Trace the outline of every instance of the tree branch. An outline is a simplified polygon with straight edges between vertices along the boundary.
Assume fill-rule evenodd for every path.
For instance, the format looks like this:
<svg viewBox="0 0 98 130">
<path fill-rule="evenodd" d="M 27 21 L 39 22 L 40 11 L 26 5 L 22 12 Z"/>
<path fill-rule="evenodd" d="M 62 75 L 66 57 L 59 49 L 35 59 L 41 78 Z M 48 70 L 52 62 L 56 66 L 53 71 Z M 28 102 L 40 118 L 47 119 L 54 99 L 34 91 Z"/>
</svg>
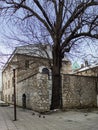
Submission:
<svg viewBox="0 0 98 130">
<path fill-rule="evenodd" d="M 45 11 L 42 7 L 40 3 L 39 4 L 38 0 L 34 0 L 34 1 L 44 16 L 44 17 L 51 28 L 52 31 L 53 29 L 53 27 Z"/>
<path fill-rule="evenodd" d="M 79 4 L 75 9 L 71 16 L 68 20 L 66 24 L 64 26 L 62 30 L 62 34 L 61 34 L 62 36 L 68 26 L 77 18 L 79 17 L 79 15 L 84 13 L 84 12 L 88 7 L 98 5 L 98 2 L 92 1 L 91 2 L 83 3 Z"/>
</svg>

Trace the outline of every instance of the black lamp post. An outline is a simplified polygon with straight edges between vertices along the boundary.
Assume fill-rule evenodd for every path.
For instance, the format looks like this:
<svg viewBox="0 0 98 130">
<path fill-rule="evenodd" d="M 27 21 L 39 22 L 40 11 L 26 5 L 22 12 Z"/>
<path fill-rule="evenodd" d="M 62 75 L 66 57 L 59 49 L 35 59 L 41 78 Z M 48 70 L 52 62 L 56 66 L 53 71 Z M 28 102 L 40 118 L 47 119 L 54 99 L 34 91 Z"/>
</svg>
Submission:
<svg viewBox="0 0 98 130">
<path fill-rule="evenodd" d="M 17 119 L 16 110 L 16 87 L 15 74 L 15 69 L 13 69 L 13 82 L 14 94 L 14 121 L 18 120 Z"/>
</svg>

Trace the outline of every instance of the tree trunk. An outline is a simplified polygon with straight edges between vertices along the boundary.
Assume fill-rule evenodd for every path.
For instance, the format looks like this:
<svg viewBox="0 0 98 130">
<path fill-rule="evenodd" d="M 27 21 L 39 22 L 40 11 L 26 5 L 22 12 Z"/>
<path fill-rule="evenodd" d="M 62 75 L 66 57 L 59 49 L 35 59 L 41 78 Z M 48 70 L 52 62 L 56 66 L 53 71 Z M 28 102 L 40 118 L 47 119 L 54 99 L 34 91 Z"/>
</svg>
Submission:
<svg viewBox="0 0 98 130">
<path fill-rule="evenodd" d="M 61 59 L 62 61 L 60 54 L 60 47 L 58 46 L 57 48 L 57 46 L 53 48 L 53 61 L 52 76 L 52 94 L 51 105 L 51 109 L 60 109 L 62 106 L 62 101 L 61 98 L 62 100 L 61 86 L 61 77 L 60 73 L 61 67 L 61 61 L 62 63 Z"/>
</svg>

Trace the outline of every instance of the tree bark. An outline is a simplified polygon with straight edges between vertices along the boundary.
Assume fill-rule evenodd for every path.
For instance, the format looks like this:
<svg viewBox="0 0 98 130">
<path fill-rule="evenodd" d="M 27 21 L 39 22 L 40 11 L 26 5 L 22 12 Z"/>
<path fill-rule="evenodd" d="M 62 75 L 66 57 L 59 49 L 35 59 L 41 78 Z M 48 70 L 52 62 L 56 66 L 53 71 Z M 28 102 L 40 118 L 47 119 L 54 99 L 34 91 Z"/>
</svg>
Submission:
<svg viewBox="0 0 98 130">
<path fill-rule="evenodd" d="M 62 94 L 61 91 L 62 93 L 61 88 L 61 76 L 60 72 L 61 68 L 61 61 L 62 59 L 60 53 L 61 55 L 60 50 L 60 46 L 55 46 L 57 47 L 53 47 L 53 60 L 52 75 L 52 94 L 51 105 L 51 109 L 60 109 L 62 106 L 62 99 L 61 101 L 62 97 Z"/>
</svg>

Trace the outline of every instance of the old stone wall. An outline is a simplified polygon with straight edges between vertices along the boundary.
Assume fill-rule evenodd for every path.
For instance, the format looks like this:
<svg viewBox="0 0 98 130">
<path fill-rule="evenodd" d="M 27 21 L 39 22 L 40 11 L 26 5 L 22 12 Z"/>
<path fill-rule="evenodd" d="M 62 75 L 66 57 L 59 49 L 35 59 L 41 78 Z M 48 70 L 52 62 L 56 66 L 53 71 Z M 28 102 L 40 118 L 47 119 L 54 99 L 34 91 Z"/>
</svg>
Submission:
<svg viewBox="0 0 98 130">
<path fill-rule="evenodd" d="M 17 76 L 17 80 L 18 82 L 29 78 L 32 77 L 33 77 L 33 75 L 39 72 L 39 67 L 42 66 L 46 66 L 48 68 L 49 65 L 47 59 L 43 59 L 36 57 L 29 56 L 25 55 L 18 55 L 20 54 L 17 55 L 18 63 Z M 27 67 L 26 62 L 29 62 L 27 63 L 28 65 Z"/>
<path fill-rule="evenodd" d="M 20 82 L 18 82 L 17 87 L 17 105 L 22 106 L 23 106 L 22 99 L 23 94 L 27 95 L 26 96 L 26 107 L 34 110 L 37 111 L 41 112 L 48 111 L 50 110 L 49 97 L 48 81 L 47 83 L 48 79 L 47 80 L 48 76 L 45 74 L 41 74 L 39 73 L 37 74 L 32 77 L 25 80 L 23 80 Z"/>
<path fill-rule="evenodd" d="M 97 101 L 96 84 L 96 78 L 92 77 L 83 76 L 69 75 L 62 75 L 62 93 L 63 109 L 70 108 L 81 108 L 96 107 L 97 105 Z M 50 109 L 51 101 L 51 94 L 52 94 L 51 90 L 52 85 L 51 80 L 49 80 L 46 74 L 43 74 L 39 73 L 34 76 L 33 77 L 23 81 L 19 82 L 17 87 L 18 89 L 17 94 L 18 92 L 18 105 L 22 106 L 22 95 L 25 93 L 27 97 L 26 102 L 27 108 L 30 108 L 36 111 L 42 112 L 51 110 Z"/>
<path fill-rule="evenodd" d="M 96 78 L 92 77 L 83 76 L 67 75 L 63 75 L 62 78 L 63 76 L 62 81 L 62 97 L 63 105 L 63 109 L 70 108 L 79 108 L 92 107 L 96 107 L 97 105 L 97 100 L 96 85 Z"/>
</svg>

